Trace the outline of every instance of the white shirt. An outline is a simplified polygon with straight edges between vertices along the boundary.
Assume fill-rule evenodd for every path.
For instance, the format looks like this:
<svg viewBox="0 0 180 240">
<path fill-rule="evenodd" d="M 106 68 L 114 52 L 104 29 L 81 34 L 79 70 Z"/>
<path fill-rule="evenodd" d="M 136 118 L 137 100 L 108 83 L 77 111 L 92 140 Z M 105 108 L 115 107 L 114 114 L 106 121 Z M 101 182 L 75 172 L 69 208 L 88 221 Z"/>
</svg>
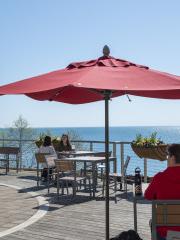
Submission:
<svg viewBox="0 0 180 240">
<path fill-rule="evenodd" d="M 52 155 L 56 158 L 57 158 L 57 155 L 55 150 L 53 146 L 51 145 L 49 146 L 40 146 L 39 151 L 39 153 L 49 154 Z M 45 162 L 43 165 L 42 163 L 42 167 L 47 168 L 47 164 Z"/>
</svg>

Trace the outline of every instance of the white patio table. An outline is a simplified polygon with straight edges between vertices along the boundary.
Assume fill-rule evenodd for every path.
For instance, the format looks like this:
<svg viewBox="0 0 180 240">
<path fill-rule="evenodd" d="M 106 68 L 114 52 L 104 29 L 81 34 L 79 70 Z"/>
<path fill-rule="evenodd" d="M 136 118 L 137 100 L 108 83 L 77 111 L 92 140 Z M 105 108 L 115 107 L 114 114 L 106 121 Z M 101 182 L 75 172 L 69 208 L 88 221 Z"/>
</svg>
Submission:
<svg viewBox="0 0 180 240">
<path fill-rule="evenodd" d="M 92 165 L 92 172 L 93 178 L 92 176 L 93 182 L 93 198 L 95 198 L 96 186 L 96 165 L 99 163 L 105 163 L 105 157 L 91 156 L 75 156 L 71 157 L 63 158 L 63 160 L 68 161 L 73 161 L 74 163 L 74 170 L 75 174 L 74 175 L 76 181 L 76 163 L 79 162 L 83 162 L 84 164 L 85 167 L 87 163 L 91 163 Z M 116 161 L 116 158 L 114 157 L 109 157 L 109 161 Z M 76 188 L 73 189 L 73 194 L 76 195 Z M 60 158 L 59 160 L 61 160 Z M 114 167 L 114 164 L 113 165 Z"/>
<path fill-rule="evenodd" d="M 73 157 L 80 156 L 94 156 L 98 155 L 98 156 L 102 154 L 106 155 L 105 154 L 105 152 L 101 152 L 89 151 L 63 151 L 61 152 L 57 152 L 58 157 L 61 158 L 63 156 L 68 156 L 66 157 L 73 156 Z"/>
</svg>

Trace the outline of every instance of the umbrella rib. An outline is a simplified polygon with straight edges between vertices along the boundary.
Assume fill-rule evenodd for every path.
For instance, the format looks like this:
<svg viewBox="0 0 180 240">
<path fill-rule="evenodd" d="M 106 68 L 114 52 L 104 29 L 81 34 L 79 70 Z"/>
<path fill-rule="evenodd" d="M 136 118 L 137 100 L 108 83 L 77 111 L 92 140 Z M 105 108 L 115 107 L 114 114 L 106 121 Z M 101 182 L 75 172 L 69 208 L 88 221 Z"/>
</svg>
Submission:
<svg viewBox="0 0 180 240">
<path fill-rule="evenodd" d="M 104 96 L 104 92 L 107 90 L 99 90 L 88 88 L 88 91 L 91 92 L 101 95 L 103 98 Z M 113 91 L 108 89 L 108 91 L 111 91 L 111 93 L 115 93 L 117 91 Z"/>
<path fill-rule="evenodd" d="M 57 91 L 49 100 L 50 101 L 55 101 L 56 97 L 57 97 L 64 92 L 67 88 L 72 86 L 76 88 L 79 88 L 84 89 L 81 87 L 76 87 L 72 85 L 69 85 L 62 88 L 62 89 Z M 88 88 L 86 88 L 87 91 L 97 94 L 104 98 L 104 91 L 106 90 L 99 90 Z M 117 92 L 115 91 L 109 90 L 113 93 Z"/>
<path fill-rule="evenodd" d="M 71 86 L 69 85 L 62 88 L 62 89 L 57 91 L 49 100 L 50 101 L 56 100 L 55 99 L 56 97 L 63 93 L 68 86 Z"/>
</svg>

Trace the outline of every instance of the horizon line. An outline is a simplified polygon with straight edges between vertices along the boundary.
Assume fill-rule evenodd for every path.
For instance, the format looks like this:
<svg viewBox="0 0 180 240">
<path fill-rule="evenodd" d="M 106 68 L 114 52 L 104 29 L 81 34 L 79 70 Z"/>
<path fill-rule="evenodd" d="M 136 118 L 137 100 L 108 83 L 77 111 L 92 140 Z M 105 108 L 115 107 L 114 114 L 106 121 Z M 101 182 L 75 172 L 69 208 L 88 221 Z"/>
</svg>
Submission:
<svg viewBox="0 0 180 240">
<path fill-rule="evenodd" d="M 26 127 L 29 128 L 37 128 L 41 129 L 46 128 L 104 128 L 104 126 L 69 126 L 57 127 L 59 126 L 51 127 L 53 126 L 49 127 L 47 126 L 41 127 L 35 126 L 37 127 L 31 126 Z M 120 127 L 124 128 L 122 127 L 180 127 L 180 125 L 123 125 L 125 126 L 119 125 L 121 126 L 108 126 L 111 128 Z M 11 127 L 0 127 L 0 129 L 3 129 L 14 128 L 10 126 Z"/>
</svg>

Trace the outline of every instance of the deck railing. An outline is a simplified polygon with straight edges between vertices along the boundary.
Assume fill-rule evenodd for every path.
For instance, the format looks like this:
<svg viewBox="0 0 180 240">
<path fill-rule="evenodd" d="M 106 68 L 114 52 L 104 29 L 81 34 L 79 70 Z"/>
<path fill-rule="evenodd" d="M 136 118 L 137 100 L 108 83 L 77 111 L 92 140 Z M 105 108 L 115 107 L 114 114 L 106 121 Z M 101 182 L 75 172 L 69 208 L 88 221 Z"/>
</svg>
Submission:
<svg viewBox="0 0 180 240">
<path fill-rule="evenodd" d="M 113 166 L 116 172 L 118 171 L 119 172 L 123 173 L 124 160 L 127 155 L 131 156 L 131 160 L 129 164 L 128 170 L 128 174 L 134 175 L 134 169 L 139 165 L 142 170 L 142 175 L 144 175 L 144 181 L 147 182 L 147 175 L 152 176 L 157 172 L 160 170 L 164 169 L 167 163 L 163 164 L 155 160 L 140 159 L 133 151 L 130 146 L 131 142 L 114 141 L 110 141 L 109 144 L 110 151 L 112 151 L 112 156 L 116 157 L 117 159 Z M 27 168 L 31 168 L 35 167 L 35 163 L 34 154 L 37 150 L 37 148 L 35 142 L 37 140 L 31 139 L 33 140 L 25 139 L 21 140 L 17 139 L 9 139 L 1 138 L 0 141 L 0 146 L 18 146 L 20 149 L 20 169 Z M 73 139 L 72 144 L 78 145 L 82 148 L 81 149 L 93 151 L 105 151 L 105 142 L 103 141 L 91 140 L 74 140 Z M 111 168 L 112 170 L 112 165 Z"/>
</svg>

